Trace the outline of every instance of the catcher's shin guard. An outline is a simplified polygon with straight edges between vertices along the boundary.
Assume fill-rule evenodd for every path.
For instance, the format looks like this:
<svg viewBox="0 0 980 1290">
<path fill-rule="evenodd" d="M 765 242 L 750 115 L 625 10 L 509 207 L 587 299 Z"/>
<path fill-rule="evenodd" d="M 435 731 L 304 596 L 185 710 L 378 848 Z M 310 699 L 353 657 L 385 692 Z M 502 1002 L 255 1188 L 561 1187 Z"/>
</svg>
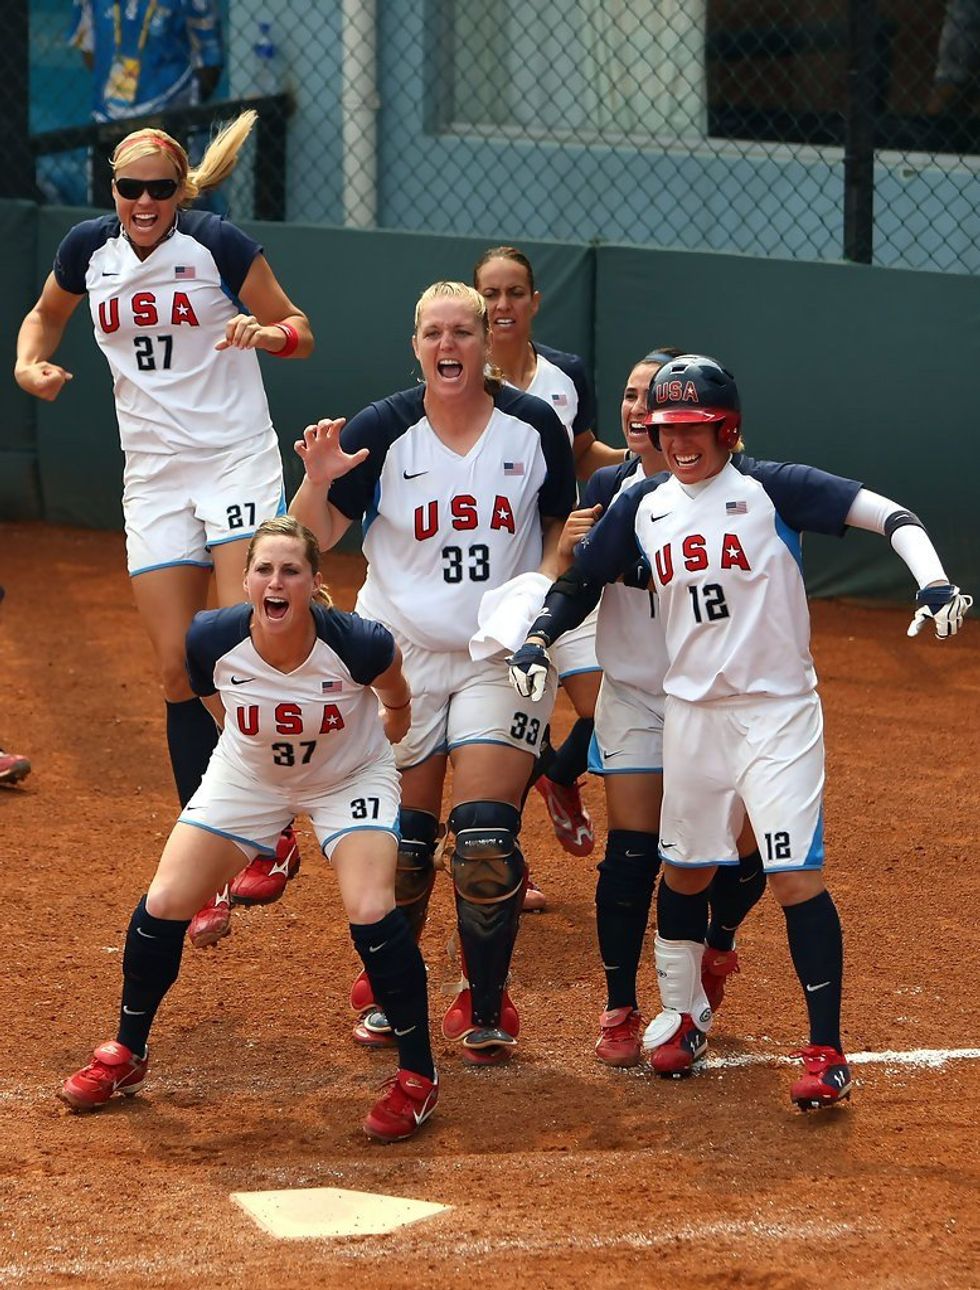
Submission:
<svg viewBox="0 0 980 1290">
<path fill-rule="evenodd" d="M 455 836 L 452 866 L 461 947 L 471 991 L 473 1024 L 478 1028 L 494 1028 L 500 1025 L 502 1000 L 518 926 L 526 874 L 525 861 L 517 843 L 521 815 L 515 807 L 502 802 L 480 801 L 460 804 L 451 812 L 449 825 Z"/>
<path fill-rule="evenodd" d="M 402 808 L 399 818 L 401 840 L 398 847 L 395 887 L 396 903 L 406 917 L 416 942 L 420 940 L 426 920 L 429 902 L 435 879 L 434 857 L 439 829 L 438 820 L 429 813 L 411 808 Z"/>
</svg>

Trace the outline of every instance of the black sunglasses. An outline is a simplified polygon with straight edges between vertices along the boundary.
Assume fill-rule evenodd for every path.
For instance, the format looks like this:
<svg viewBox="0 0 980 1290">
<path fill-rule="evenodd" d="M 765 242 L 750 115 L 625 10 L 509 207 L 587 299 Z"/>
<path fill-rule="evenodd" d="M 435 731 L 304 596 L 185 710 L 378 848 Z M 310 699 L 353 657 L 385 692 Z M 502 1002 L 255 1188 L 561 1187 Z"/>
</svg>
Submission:
<svg viewBox="0 0 980 1290">
<path fill-rule="evenodd" d="M 124 200 L 136 200 L 140 198 L 145 190 L 153 201 L 162 201 L 170 199 L 177 192 L 178 184 L 176 180 L 167 178 L 144 180 L 133 178 L 116 178 L 114 182 L 117 191 Z"/>
</svg>

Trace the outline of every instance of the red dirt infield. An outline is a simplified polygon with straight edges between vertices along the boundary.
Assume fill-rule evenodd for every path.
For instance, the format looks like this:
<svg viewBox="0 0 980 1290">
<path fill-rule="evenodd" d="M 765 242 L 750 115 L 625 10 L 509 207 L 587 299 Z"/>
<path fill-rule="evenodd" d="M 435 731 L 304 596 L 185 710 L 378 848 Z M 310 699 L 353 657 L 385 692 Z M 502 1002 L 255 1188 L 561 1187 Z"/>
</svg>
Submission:
<svg viewBox="0 0 980 1290">
<path fill-rule="evenodd" d="M 93 1115 L 70 1115 L 53 1092 L 115 1028 L 123 934 L 176 815 L 158 680 L 125 576 L 122 535 L 29 524 L 0 524 L 0 579 L 8 590 L 0 618 L 0 746 L 30 756 L 34 771 L 21 785 L 0 790 L 0 934 L 5 949 L 0 1050 L 0 1286 L 104 1287 L 441 1287 L 479 1284 L 739 1290 L 919 1290 L 980 1285 L 980 1061 L 964 1055 L 933 1065 L 919 1050 L 979 1050 L 976 850 L 980 839 L 980 623 L 972 620 L 954 641 L 905 638 L 911 609 L 814 602 L 814 650 L 826 713 L 828 878 L 845 926 L 844 1043 L 861 1061 L 849 1106 L 804 1116 L 788 1102 L 793 1068 L 778 1061 L 803 1041 L 805 1018 L 778 908 L 767 896 L 740 935 L 741 964 L 711 1038 L 712 1065 L 679 1084 L 599 1066 L 591 1051 L 604 998 L 593 925 L 594 867 L 606 836 L 601 783 L 591 778 L 584 792 L 598 825 L 595 856 L 577 861 L 558 848 L 537 794 L 530 797 L 521 841 L 550 910 L 523 920 L 511 985 L 524 1020 L 518 1057 L 506 1068 L 469 1070 L 437 1029 L 453 973 L 444 949 L 451 925 L 450 882 L 441 874 L 424 938 L 442 1093 L 437 1113 L 414 1142 L 387 1148 L 370 1143 L 359 1127 L 376 1087 L 392 1070 L 391 1054 L 363 1052 L 351 1042 L 347 990 L 358 967 L 332 877 L 301 822 L 302 871 L 278 905 L 236 912 L 233 935 L 214 952 L 186 951 L 180 980 L 160 1012 L 145 1092 Z M 451 1212 L 385 1237 L 283 1242 L 264 1234 L 228 1198 L 232 1191 L 330 1186 L 398 1194 L 454 1206 Z M 339 604 L 349 608 L 364 567 L 358 556 L 329 556 L 325 573 Z M 650 949 L 640 979 L 647 1016 L 656 1004 Z M 561 698 L 554 729 L 567 730 L 570 708 Z"/>
</svg>

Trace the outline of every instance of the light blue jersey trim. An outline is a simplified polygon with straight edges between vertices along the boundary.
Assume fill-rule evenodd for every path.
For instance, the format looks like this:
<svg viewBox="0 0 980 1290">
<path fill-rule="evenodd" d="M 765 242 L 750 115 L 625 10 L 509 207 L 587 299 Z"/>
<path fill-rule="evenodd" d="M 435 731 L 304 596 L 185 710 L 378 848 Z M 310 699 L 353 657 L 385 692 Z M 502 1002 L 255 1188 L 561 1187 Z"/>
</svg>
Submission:
<svg viewBox="0 0 980 1290">
<path fill-rule="evenodd" d="M 143 567 L 135 570 L 129 570 L 129 576 L 132 577 L 166 568 L 181 567 L 196 567 L 210 570 L 214 567 L 211 561 L 182 560 L 174 560 Z"/>
<path fill-rule="evenodd" d="M 598 665 L 593 666 L 574 668 L 557 674 L 560 682 L 571 676 L 590 673 L 602 673 L 602 666 Z"/>
<path fill-rule="evenodd" d="M 322 853 L 326 858 L 326 847 L 335 840 L 353 832 L 364 831 L 378 831 L 392 836 L 396 842 L 400 841 L 397 824 L 389 825 L 357 825 L 339 830 L 330 835 L 323 840 L 320 847 Z"/>
<path fill-rule="evenodd" d="M 254 530 L 249 532 L 244 532 L 226 538 L 214 540 L 207 543 L 207 549 L 213 549 L 217 547 L 241 541 L 250 541 L 254 534 Z"/>
<path fill-rule="evenodd" d="M 528 752 L 532 757 L 537 755 L 534 748 L 528 745 L 521 745 L 516 742 L 501 739 L 481 738 L 473 738 L 457 741 L 448 745 L 448 751 L 452 751 L 459 747 L 471 745 L 490 745 L 506 747 Z"/>
<path fill-rule="evenodd" d="M 185 824 L 209 833 L 256 849 L 259 854 L 270 857 L 274 857 L 277 849 L 267 847 L 251 839 L 225 831 L 185 817 L 181 815 L 178 819 L 178 823 Z"/>
<path fill-rule="evenodd" d="M 445 742 L 444 742 L 435 749 L 428 753 L 420 761 L 407 765 L 398 767 L 400 773 L 409 770 L 411 770 L 423 765 L 434 756 L 443 756 L 448 754 L 449 749 Z"/>
<path fill-rule="evenodd" d="M 663 768 L 642 766 L 638 767 L 628 766 L 607 769 L 602 765 L 601 754 L 594 731 L 589 744 L 587 759 L 587 772 L 600 776 L 606 776 L 632 774 L 663 774 Z"/>
<path fill-rule="evenodd" d="M 822 804 L 817 823 L 808 850 L 807 855 L 802 864 L 798 863 L 790 865 L 764 865 L 765 874 L 784 872 L 790 872 L 804 870 L 818 870 L 823 868 L 825 855 L 823 837 L 824 812 Z"/>
<path fill-rule="evenodd" d="M 800 533 L 789 526 L 782 518 L 778 512 L 774 512 L 776 534 L 783 542 L 793 557 L 801 574 L 803 570 L 802 549 L 802 541 Z"/>
<path fill-rule="evenodd" d="M 676 868 L 687 869 L 714 867 L 735 867 L 740 863 L 739 858 L 701 861 L 681 861 L 670 857 L 658 848 L 658 853 L 662 862 Z"/>
</svg>

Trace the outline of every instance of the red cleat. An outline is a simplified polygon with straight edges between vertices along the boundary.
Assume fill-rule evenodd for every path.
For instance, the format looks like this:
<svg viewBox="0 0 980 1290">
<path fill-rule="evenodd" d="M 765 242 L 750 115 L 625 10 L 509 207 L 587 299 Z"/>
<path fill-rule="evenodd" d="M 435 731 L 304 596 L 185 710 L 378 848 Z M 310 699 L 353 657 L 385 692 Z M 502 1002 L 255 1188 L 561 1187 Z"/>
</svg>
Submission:
<svg viewBox="0 0 980 1290">
<path fill-rule="evenodd" d="M 444 1016 L 442 1027 L 443 1036 L 452 1040 L 461 1039 L 477 1028 L 472 1017 L 472 1000 L 470 988 L 464 983 Z M 519 1036 L 521 1025 L 519 1013 L 505 988 L 502 998 L 500 1017 L 500 1028 L 515 1039 Z"/>
<path fill-rule="evenodd" d="M 594 826 L 588 811 L 582 802 L 579 783 L 570 786 L 560 785 L 542 774 L 533 785 L 544 799 L 557 839 L 565 850 L 573 855 L 581 857 L 590 854 L 594 848 Z"/>
<path fill-rule="evenodd" d="M 142 1088 L 148 1068 L 148 1053 L 142 1058 L 137 1057 L 126 1047 L 116 1041 L 110 1041 L 95 1048 L 91 1062 L 66 1080 L 57 1096 L 75 1110 L 95 1110 L 109 1102 L 114 1093 L 118 1092 L 131 1097 Z"/>
<path fill-rule="evenodd" d="M 706 946 L 701 963 L 701 983 L 713 1014 L 717 1013 L 724 998 L 726 977 L 740 971 L 737 952 L 734 948 L 728 951 L 717 950 Z"/>
<path fill-rule="evenodd" d="M 364 1120 L 362 1127 L 368 1136 L 385 1143 L 394 1143 L 413 1137 L 435 1109 L 438 1098 L 438 1076 L 431 1080 L 413 1072 L 400 1069 L 395 1076 L 382 1086 L 382 1095 Z"/>
<path fill-rule="evenodd" d="M 852 1077 L 846 1058 L 842 1052 L 827 1046 L 809 1045 L 790 1055 L 803 1058 L 805 1074 L 791 1085 L 791 1099 L 801 1110 L 822 1109 L 850 1099 L 852 1087 Z"/>
<path fill-rule="evenodd" d="M 31 770 L 31 762 L 23 755 L 8 753 L 0 749 L 0 784 L 14 784 L 27 776 Z"/>
<path fill-rule="evenodd" d="M 199 949 L 212 946 L 230 933 L 231 909 L 228 886 L 223 892 L 219 893 L 192 918 L 188 927 L 187 935 L 193 947 Z"/>
<path fill-rule="evenodd" d="M 683 1078 L 690 1075 L 696 1063 L 703 1058 L 707 1050 L 707 1036 L 695 1024 L 690 1014 L 681 1014 L 679 1026 L 670 1037 L 658 1043 L 651 1044 L 645 1039 L 644 1046 L 649 1064 L 655 1073 L 664 1078 Z M 671 1016 L 662 1012 L 647 1029 L 648 1036 L 655 1027 L 662 1029 L 665 1017 Z"/>
<path fill-rule="evenodd" d="M 637 1066 L 642 1058 L 640 1041 L 643 1019 L 639 1011 L 626 1006 L 604 1011 L 600 1019 L 600 1034 L 595 1045 L 596 1056 L 602 1062 L 610 1066 L 624 1068 Z"/>
<path fill-rule="evenodd" d="M 235 877 L 230 885 L 230 895 L 233 903 L 247 905 L 262 905 L 274 903 L 283 895 L 288 881 L 295 877 L 300 867 L 300 857 L 294 831 L 291 826 L 281 832 L 277 845 L 275 857 L 257 856 Z"/>
</svg>

